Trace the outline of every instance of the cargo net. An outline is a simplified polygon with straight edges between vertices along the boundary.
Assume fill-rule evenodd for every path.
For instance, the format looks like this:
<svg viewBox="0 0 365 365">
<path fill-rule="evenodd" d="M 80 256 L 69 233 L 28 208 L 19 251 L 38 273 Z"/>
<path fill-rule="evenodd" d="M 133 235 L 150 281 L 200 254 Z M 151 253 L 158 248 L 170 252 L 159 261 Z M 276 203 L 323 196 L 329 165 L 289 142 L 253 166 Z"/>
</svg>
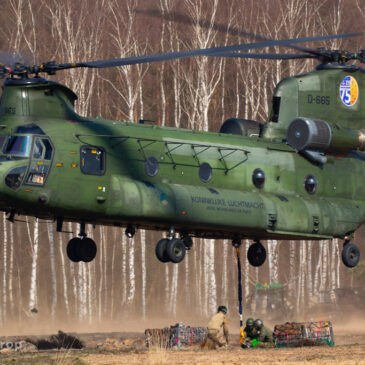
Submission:
<svg viewBox="0 0 365 365">
<path fill-rule="evenodd" d="M 145 335 L 146 347 L 151 348 L 156 347 L 166 349 L 178 349 L 183 348 L 197 344 L 199 344 L 206 339 L 207 331 L 205 327 L 195 327 L 187 326 L 183 323 L 178 323 L 172 326 L 161 329 L 145 329 Z"/>
<path fill-rule="evenodd" d="M 306 322 L 302 323 L 288 322 L 284 324 L 274 326 L 274 339 L 275 347 L 279 348 L 282 347 L 290 347 L 313 346 L 325 345 L 334 346 L 334 339 L 332 325 L 330 321 L 321 321 L 317 322 Z"/>
</svg>

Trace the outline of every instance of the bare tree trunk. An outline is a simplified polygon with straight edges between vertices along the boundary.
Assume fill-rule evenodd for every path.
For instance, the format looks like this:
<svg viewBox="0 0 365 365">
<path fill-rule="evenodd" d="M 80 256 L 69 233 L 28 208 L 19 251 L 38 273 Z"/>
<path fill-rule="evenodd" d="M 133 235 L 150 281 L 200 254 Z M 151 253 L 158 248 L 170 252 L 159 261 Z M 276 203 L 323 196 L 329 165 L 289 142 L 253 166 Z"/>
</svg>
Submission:
<svg viewBox="0 0 365 365">
<path fill-rule="evenodd" d="M 307 294 L 308 302 L 310 302 L 312 298 L 313 294 L 313 284 L 312 261 L 312 251 L 313 241 L 308 241 L 307 244 L 307 290 Z"/>
<path fill-rule="evenodd" d="M 10 257 L 8 281 L 8 290 L 9 296 L 10 312 L 12 318 L 14 315 L 14 311 L 15 307 L 13 289 L 13 283 L 14 263 L 14 224 L 13 224 L 9 227 L 10 239 Z"/>
<path fill-rule="evenodd" d="M 288 286 L 290 299 L 294 297 L 295 287 L 295 281 L 294 279 L 296 275 L 296 262 L 295 264 L 296 245 L 295 241 L 290 240 L 292 241 L 289 241 L 289 277 Z"/>
<path fill-rule="evenodd" d="M 53 322 L 54 321 L 56 313 L 57 301 L 57 279 L 56 275 L 55 258 L 54 237 L 53 232 L 53 228 L 52 223 L 48 223 L 47 226 L 49 243 L 50 247 L 50 258 L 51 270 L 52 292 L 51 317 Z"/>
<path fill-rule="evenodd" d="M 176 319 L 177 299 L 177 294 L 178 286 L 179 272 L 178 267 L 179 269 L 179 265 L 174 265 L 173 268 L 172 272 L 173 271 L 171 283 L 170 298 L 170 303 L 169 307 L 170 309 L 170 313 L 172 313 L 174 319 L 175 317 Z"/>
<path fill-rule="evenodd" d="M 62 275 L 63 287 L 63 293 L 65 306 L 67 318 L 69 318 L 70 314 L 70 309 L 68 295 L 67 277 L 66 275 L 65 262 L 63 250 L 63 243 L 62 236 L 63 235 L 59 234 L 59 252 L 61 260 Z"/>
<path fill-rule="evenodd" d="M 322 265 L 323 251 L 323 242 L 321 239 L 318 244 L 319 248 L 318 249 L 319 253 L 316 267 L 315 272 L 313 290 L 314 288 L 314 295 L 317 295 L 319 290 L 320 290 L 319 287 L 320 277 L 322 269 L 323 263 Z"/>
<path fill-rule="evenodd" d="M 142 290 L 141 294 L 142 298 L 142 320 L 146 320 L 146 280 L 147 276 L 146 269 L 146 234 L 145 230 L 140 230 L 141 236 L 141 260 L 142 280 Z"/>
<path fill-rule="evenodd" d="M 269 282 L 272 283 L 278 283 L 279 279 L 278 278 L 278 241 L 276 240 L 268 240 L 267 243 L 268 247 L 269 275 Z"/>
<path fill-rule="evenodd" d="M 8 241 L 7 224 L 7 221 L 5 213 L 3 215 L 3 238 L 4 236 L 3 243 L 3 263 L 2 294 L 2 300 L 1 317 L 0 317 L 3 322 L 5 322 L 6 317 L 7 305 L 7 281 L 8 265 L 7 261 Z"/>
<path fill-rule="evenodd" d="M 244 251 L 245 255 L 245 259 L 244 280 L 244 285 L 245 289 L 244 292 L 246 303 L 250 295 L 249 277 L 250 273 L 250 265 L 248 261 L 247 255 L 250 244 L 249 240 L 245 240 L 245 249 Z"/>
<path fill-rule="evenodd" d="M 227 264 L 227 259 L 228 259 L 227 255 L 228 245 L 228 240 L 223 240 L 223 246 L 222 265 L 222 280 L 221 289 L 222 293 L 221 298 L 222 298 L 222 302 L 225 303 L 227 302 L 228 284 Z"/>
<path fill-rule="evenodd" d="M 29 300 L 28 305 L 29 311 L 37 307 L 38 302 L 37 281 L 37 266 L 38 262 L 39 232 L 39 224 L 37 219 L 34 219 L 34 231 L 33 242 L 31 241 L 32 263 L 30 283 Z"/>
<path fill-rule="evenodd" d="M 125 303 L 126 305 L 127 297 L 127 244 L 127 240 L 126 235 L 123 234 L 122 237 L 121 241 L 122 247 L 122 293 L 122 307 Z"/>
<path fill-rule="evenodd" d="M 192 304 L 191 301 L 191 297 L 190 278 L 190 254 L 187 254 L 185 257 L 184 262 L 185 260 L 185 296 L 185 302 L 186 308 L 190 308 Z"/>
<path fill-rule="evenodd" d="M 130 304 L 133 302 L 135 295 L 135 289 L 136 291 L 135 282 L 135 247 L 134 240 L 133 238 L 129 241 L 131 242 L 129 246 L 129 290 L 127 299 L 127 303 Z"/>
</svg>

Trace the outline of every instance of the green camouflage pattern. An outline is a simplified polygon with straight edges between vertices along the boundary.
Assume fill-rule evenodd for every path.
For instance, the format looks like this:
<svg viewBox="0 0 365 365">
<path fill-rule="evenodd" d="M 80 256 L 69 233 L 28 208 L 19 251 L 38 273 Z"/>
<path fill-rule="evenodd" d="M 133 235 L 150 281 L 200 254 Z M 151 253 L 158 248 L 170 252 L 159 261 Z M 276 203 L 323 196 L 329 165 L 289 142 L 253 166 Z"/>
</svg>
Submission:
<svg viewBox="0 0 365 365">
<path fill-rule="evenodd" d="M 271 112 L 261 137 L 248 137 L 107 120 L 81 117 L 74 112 L 73 103 L 76 95 L 64 86 L 50 81 L 35 84 L 9 83 L 5 85 L 0 106 L 0 136 L 12 136 L 17 126 L 33 123 L 40 127 L 50 139 L 54 149 L 54 155 L 50 164 L 50 171 L 44 186 L 29 186 L 22 182 L 18 188 L 12 189 L 0 178 L 1 210 L 51 219 L 62 216 L 65 220 L 98 224 L 124 226 L 129 223 L 141 228 L 167 231 L 172 225 L 178 231 L 200 236 L 219 238 L 236 236 L 255 239 L 327 239 L 351 234 L 364 221 L 365 209 L 364 161 L 349 155 L 341 156 L 328 156 L 328 162 L 322 166 L 315 166 L 285 143 L 286 128 L 295 117 L 300 116 L 326 120 L 330 125 L 337 123 L 346 128 L 357 129 L 364 128 L 364 74 L 361 70 L 349 71 L 342 69 L 319 70 L 286 79 L 279 83 L 273 96 L 282 98 L 277 122 L 273 122 Z M 102 148 L 106 157 L 105 173 L 101 175 L 87 175 L 80 170 L 80 147 L 89 145 Z M 342 105 L 338 92 L 340 82 L 347 74 L 355 77 L 359 86 L 359 99 L 353 107 Z M 33 159 L 1 159 L 0 174 L 4 177 L 15 167 L 24 166 L 29 170 Z M 319 182 L 315 194 L 308 194 L 303 186 L 306 175 L 314 175 Z M 252 182 L 253 171 L 258 168 L 264 171 L 266 178 L 264 187 L 258 190 Z M 206 183 L 199 178 L 199 166 L 205 162 L 212 167 L 212 178 Z M 158 162 L 158 173 L 152 177 L 146 173 L 145 164 L 148 157 L 154 157 Z M 320 104 L 312 103 L 319 95 Z"/>
</svg>

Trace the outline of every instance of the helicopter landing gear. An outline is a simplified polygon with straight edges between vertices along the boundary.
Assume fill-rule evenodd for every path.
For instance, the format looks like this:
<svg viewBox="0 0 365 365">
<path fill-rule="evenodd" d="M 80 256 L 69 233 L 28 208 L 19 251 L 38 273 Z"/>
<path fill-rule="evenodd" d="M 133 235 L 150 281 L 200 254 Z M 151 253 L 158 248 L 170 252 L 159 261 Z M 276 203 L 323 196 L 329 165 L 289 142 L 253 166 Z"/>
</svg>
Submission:
<svg viewBox="0 0 365 365">
<path fill-rule="evenodd" d="M 181 237 L 181 239 L 184 245 L 186 250 L 190 250 L 191 249 L 193 245 L 193 241 L 191 237 L 187 234 L 182 234 Z"/>
<path fill-rule="evenodd" d="M 264 264 L 264 263 L 266 259 L 266 250 L 259 240 L 256 240 L 249 248 L 247 253 L 247 257 L 249 262 L 252 266 L 258 267 Z"/>
<path fill-rule="evenodd" d="M 158 260 L 165 263 L 169 262 L 178 263 L 182 262 L 185 256 L 186 252 L 186 248 L 182 239 L 178 238 L 174 238 L 170 239 L 164 238 L 159 241 L 156 246 L 155 252 Z"/>
<path fill-rule="evenodd" d="M 79 234 L 80 238 L 76 237 L 70 240 L 67 245 L 67 255 L 70 260 L 74 262 L 91 262 L 96 256 L 97 251 L 97 247 L 94 241 L 86 236 L 85 229 L 85 223 L 81 223 L 80 233 Z"/>
<path fill-rule="evenodd" d="M 182 234 L 180 239 L 175 237 L 175 233 L 173 227 L 169 231 L 170 238 L 164 238 L 158 241 L 155 250 L 156 256 L 160 262 L 166 263 L 169 262 L 178 263 L 182 262 L 186 254 L 186 250 L 190 250 L 193 244 L 193 242 L 190 236 L 186 234 Z"/>
<path fill-rule="evenodd" d="M 232 241 L 232 245 L 234 248 L 238 248 L 240 247 L 242 242 L 241 239 L 237 238 L 239 237 L 234 237 Z"/>
<path fill-rule="evenodd" d="M 81 238 L 75 237 L 68 242 L 67 247 L 67 255 L 70 260 L 74 262 L 91 262 L 96 256 L 97 251 L 97 247 L 94 241 L 87 237 Z"/>
<path fill-rule="evenodd" d="M 133 238 L 136 232 L 135 228 L 130 224 L 128 224 L 125 230 L 125 233 L 128 238 Z"/>
<path fill-rule="evenodd" d="M 355 267 L 358 263 L 360 259 L 360 251 L 358 247 L 354 244 L 349 241 L 345 241 L 344 244 L 342 252 L 342 260 L 344 265 L 350 268 L 351 268 Z"/>
<path fill-rule="evenodd" d="M 164 238 L 160 240 L 159 240 L 157 244 L 155 249 L 156 257 L 157 257 L 159 261 L 164 263 L 169 262 L 169 258 L 167 257 L 166 250 L 167 242 L 168 244 L 169 240 L 170 239 Z"/>
</svg>

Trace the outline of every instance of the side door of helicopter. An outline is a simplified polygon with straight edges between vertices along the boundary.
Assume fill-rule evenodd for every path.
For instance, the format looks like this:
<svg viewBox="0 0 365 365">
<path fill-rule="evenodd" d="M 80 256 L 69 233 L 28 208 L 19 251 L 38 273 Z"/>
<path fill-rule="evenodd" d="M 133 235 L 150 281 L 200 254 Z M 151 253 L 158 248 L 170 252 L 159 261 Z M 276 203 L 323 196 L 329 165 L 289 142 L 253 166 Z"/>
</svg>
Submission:
<svg viewBox="0 0 365 365">
<path fill-rule="evenodd" d="M 79 219 L 83 218 L 88 219 L 94 216 L 96 220 L 104 216 L 109 189 L 109 172 L 107 168 L 107 156 L 106 151 L 102 146 L 85 144 L 76 148 L 70 144 L 63 143 L 57 152 L 58 156 L 55 162 L 55 174 L 54 176 L 57 180 L 56 186 L 57 202 L 57 206 L 67 218 Z"/>
<path fill-rule="evenodd" d="M 24 182 L 25 185 L 40 186 L 44 186 L 50 173 L 54 149 L 49 138 L 45 136 L 34 136 L 34 140 L 31 155 L 31 159 L 28 170 L 27 175 Z"/>
</svg>

